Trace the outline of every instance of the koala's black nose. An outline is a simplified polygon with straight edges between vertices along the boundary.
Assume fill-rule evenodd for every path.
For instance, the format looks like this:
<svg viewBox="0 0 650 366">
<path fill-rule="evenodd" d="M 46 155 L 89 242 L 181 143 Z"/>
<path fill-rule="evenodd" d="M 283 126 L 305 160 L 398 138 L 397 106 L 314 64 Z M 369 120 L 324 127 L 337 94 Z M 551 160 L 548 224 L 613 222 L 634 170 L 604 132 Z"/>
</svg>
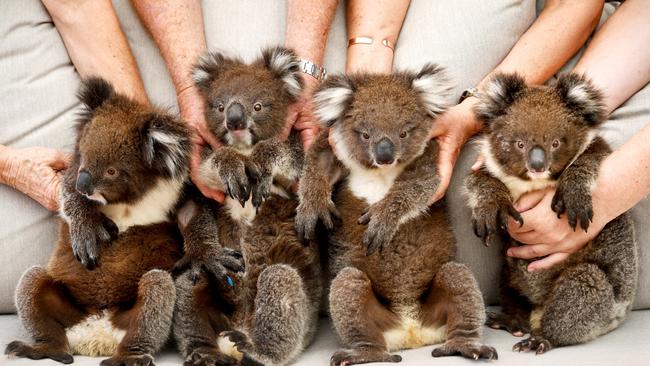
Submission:
<svg viewBox="0 0 650 366">
<path fill-rule="evenodd" d="M 245 110 L 243 106 L 237 102 L 233 102 L 228 108 L 226 114 L 226 127 L 230 130 L 241 130 L 246 128 L 246 119 Z"/>
<path fill-rule="evenodd" d="M 375 157 L 378 164 L 389 164 L 393 163 L 394 159 L 394 146 L 391 140 L 387 138 L 382 138 L 377 144 L 375 148 Z"/>
<path fill-rule="evenodd" d="M 78 174 L 76 185 L 76 189 L 81 193 L 88 195 L 92 195 L 94 189 L 92 183 L 92 179 L 91 175 L 88 171 L 82 170 Z"/>
<path fill-rule="evenodd" d="M 529 153 L 528 162 L 529 168 L 536 172 L 541 172 L 545 169 L 546 161 L 546 156 L 545 152 L 543 148 L 539 146 L 534 146 Z"/>
</svg>

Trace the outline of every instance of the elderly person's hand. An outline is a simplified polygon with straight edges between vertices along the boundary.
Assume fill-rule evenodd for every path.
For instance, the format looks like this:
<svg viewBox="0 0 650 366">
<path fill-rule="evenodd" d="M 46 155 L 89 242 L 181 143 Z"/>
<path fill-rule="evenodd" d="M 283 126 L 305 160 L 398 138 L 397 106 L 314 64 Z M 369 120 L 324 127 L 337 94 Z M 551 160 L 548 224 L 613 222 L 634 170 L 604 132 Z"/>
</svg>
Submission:
<svg viewBox="0 0 650 366">
<path fill-rule="evenodd" d="M 317 119 L 313 113 L 312 97 L 315 90 L 319 86 L 319 81 L 307 74 L 301 74 L 303 81 L 303 90 L 298 100 L 290 105 L 288 109 L 287 121 L 286 128 L 284 132 L 284 137 L 288 136 L 292 128 L 299 131 L 305 150 L 311 145 L 319 131 L 319 127 Z"/>
<path fill-rule="evenodd" d="M 59 207 L 60 187 L 62 176 L 62 171 L 69 166 L 70 157 L 62 151 L 43 147 L 34 147 L 19 149 L 7 147 L 0 147 L 0 182 L 19 190 L 35 200 L 50 211 L 57 211 Z"/>
</svg>

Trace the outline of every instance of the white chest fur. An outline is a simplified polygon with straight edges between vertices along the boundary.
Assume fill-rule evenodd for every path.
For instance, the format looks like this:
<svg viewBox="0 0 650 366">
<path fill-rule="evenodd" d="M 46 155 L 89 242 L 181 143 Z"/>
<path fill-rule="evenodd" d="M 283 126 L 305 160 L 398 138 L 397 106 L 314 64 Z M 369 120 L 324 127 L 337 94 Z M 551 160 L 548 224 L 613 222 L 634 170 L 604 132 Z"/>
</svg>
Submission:
<svg viewBox="0 0 650 366">
<path fill-rule="evenodd" d="M 405 166 L 396 164 L 370 169 L 366 168 L 350 157 L 351 155 L 341 137 L 340 132 L 334 129 L 331 133 L 333 142 L 334 142 L 337 156 L 345 167 L 350 171 L 347 180 L 347 186 L 356 197 L 363 199 L 369 204 L 373 204 L 381 200 L 388 192 L 392 186 L 396 178 L 400 175 Z"/>
<path fill-rule="evenodd" d="M 145 225 L 167 221 L 169 212 L 173 209 L 179 198 L 182 188 L 183 180 L 170 180 L 160 179 L 151 190 L 144 195 L 141 199 L 131 204 L 109 204 L 101 207 L 101 211 L 108 217 L 115 222 L 121 232 L 132 226 L 139 225 Z"/>
</svg>

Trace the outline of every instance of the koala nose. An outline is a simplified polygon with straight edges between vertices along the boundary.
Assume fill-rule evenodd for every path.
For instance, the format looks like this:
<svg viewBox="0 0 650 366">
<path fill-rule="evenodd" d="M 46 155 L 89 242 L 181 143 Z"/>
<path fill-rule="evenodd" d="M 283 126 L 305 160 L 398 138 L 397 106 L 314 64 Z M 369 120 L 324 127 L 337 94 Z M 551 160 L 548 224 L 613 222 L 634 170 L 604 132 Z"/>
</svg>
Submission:
<svg viewBox="0 0 650 366">
<path fill-rule="evenodd" d="M 394 159 L 394 146 L 392 142 L 387 138 L 382 138 L 377 144 L 375 148 L 375 157 L 378 164 L 389 164 L 393 163 Z"/>
<path fill-rule="evenodd" d="M 534 146 L 529 153 L 528 162 L 529 168 L 536 172 L 541 172 L 544 170 L 546 163 L 546 156 L 545 152 L 543 148 L 539 146 Z"/>
<path fill-rule="evenodd" d="M 92 179 L 91 175 L 88 171 L 82 170 L 78 174 L 76 185 L 76 189 L 81 193 L 88 195 L 92 195 L 94 190 L 92 183 Z"/>
<path fill-rule="evenodd" d="M 242 130 L 246 128 L 246 119 L 244 107 L 238 102 L 234 102 L 228 107 L 226 115 L 226 127 L 230 130 Z"/>
</svg>

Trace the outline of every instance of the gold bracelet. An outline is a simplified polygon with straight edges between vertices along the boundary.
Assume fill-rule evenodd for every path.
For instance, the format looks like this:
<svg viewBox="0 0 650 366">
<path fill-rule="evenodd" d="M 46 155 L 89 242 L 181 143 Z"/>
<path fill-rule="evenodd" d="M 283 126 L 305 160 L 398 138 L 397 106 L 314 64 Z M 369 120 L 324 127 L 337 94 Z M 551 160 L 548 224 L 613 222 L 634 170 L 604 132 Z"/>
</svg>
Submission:
<svg viewBox="0 0 650 366">
<path fill-rule="evenodd" d="M 348 47 L 358 44 L 363 44 L 370 45 L 374 43 L 374 39 L 370 37 L 354 37 L 349 39 L 348 43 Z M 383 39 L 381 42 L 382 45 L 390 49 L 394 52 L 394 47 L 392 43 L 387 39 Z"/>
</svg>

